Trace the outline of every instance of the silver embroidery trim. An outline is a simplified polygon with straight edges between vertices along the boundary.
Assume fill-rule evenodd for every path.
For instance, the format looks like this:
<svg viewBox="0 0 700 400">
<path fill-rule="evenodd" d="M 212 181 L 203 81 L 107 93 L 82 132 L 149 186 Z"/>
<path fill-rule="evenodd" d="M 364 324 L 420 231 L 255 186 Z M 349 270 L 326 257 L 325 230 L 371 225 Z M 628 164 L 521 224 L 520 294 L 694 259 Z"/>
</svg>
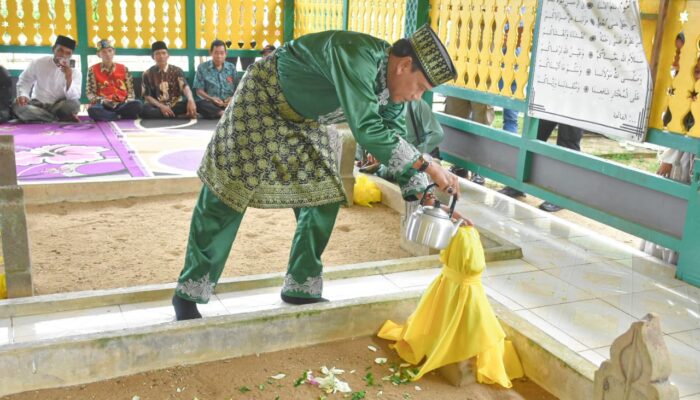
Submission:
<svg viewBox="0 0 700 400">
<path fill-rule="evenodd" d="M 216 284 L 210 281 L 209 274 L 207 274 L 197 281 L 190 279 L 185 282 L 179 283 L 177 284 L 176 291 L 186 295 L 193 299 L 208 301 L 212 295 Z"/>
<path fill-rule="evenodd" d="M 285 276 L 284 285 L 282 291 L 285 292 L 296 292 L 305 293 L 313 297 L 320 297 L 322 294 L 323 284 L 323 280 L 322 276 L 312 277 L 308 277 L 304 283 L 297 283 L 290 273 Z"/>
<path fill-rule="evenodd" d="M 339 123 L 345 121 L 344 110 L 340 107 L 336 109 L 336 110 L 324 115 L 318 117 L 318 123 L 322 125 L 329 125 Z"/>
<path fill-rule="evenodd" d="M 391 174 L 397 175 L 403 172 L 405 167 L 409 164 L 413 163 L 420 155 L 419 151 L 412 145 L 399 136 L 399 142 L 393 150 L 387 166 L 388 170 Z"/>
<path fill-rule="evenodd" d="M 422 193 L 429 184 L 429 180 L 426 173 L 417 173 L 412 176 L 406 184 L 401 188 L 402 194 L 404 197 L 412 193 Z"/>
</svg>

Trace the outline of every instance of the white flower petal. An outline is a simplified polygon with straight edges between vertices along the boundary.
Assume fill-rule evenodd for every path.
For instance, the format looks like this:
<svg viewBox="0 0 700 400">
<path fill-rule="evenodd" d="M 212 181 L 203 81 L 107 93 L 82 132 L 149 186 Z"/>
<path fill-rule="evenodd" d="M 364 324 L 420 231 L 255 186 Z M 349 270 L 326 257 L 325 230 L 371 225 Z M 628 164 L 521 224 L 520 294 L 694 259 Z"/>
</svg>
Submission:
<svg viewBox="0 0 700 400">
<path fill-rule="evenodd" d="M 281 374 L 274 375 L 269 378 L 271 378 L 276 380 L 280 380 L 286 377 L 286 374 L 280 373 Z"/>
<path fill-rule="evenodd" d="M 373 346 L 369 345 L 367 346 L 370 351 L 375 352 L 377 351 L 377 348 Z"/>
<path fill-rule="evenodd" d="M 415 386 L 415 390 L 417 391 L 421 391 L 422 390 L 420 386 Z"/>
<path fill-rule="evenodd" d="M 383 358 L 379 357 L 381 358 L 375 358 L 375 360 L 374 360 L 376 364 L 380 364 L 381 365 L 386 363 L 387 362 L 387 358 Z"/>
</svg>

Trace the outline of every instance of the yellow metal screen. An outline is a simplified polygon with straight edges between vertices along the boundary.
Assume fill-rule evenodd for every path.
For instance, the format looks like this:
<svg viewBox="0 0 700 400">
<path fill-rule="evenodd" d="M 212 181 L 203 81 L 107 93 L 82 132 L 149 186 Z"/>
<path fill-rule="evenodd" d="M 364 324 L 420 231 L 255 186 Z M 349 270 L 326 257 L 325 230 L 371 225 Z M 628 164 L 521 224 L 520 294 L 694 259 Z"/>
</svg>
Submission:
<svg viewBox="0 0 700 400">
<path fill-rule="evenodd" d="M 458 77 L 455 83 L 449 83 L 457 86 L 521 99 L 525 99 L 525 89 L 527 85 L 530 56 L 536 12 L 537 0 L 430 0 L 430 23 L 445 44 L 457 68 Z"/>
<path fill-rule="evenodd" d="M 385 40 L 392 43 L 403 37 L 405 30 L 404 23 L 405 25 L 406 0 L 349 0 L 348 30 L 366 33 Z"/>
<path fill-rule="evenodd" d="M 662 38 L 662 45 L 657 73 L 650 119 L 650 127 L 661 129 L 665 128 L 670 131 L 695 137 L 700 137 L 700 128 L 698 120 L 700 116 L 700 103 L 697 99 L 700 88 L 700 60 L 699 56 L 700 36 L 700 1 L 673 0 L 670 4 Z M 677 40 L 681 32 L 684 40 Z"/>
<path fill-rule="evenodd" d="M 116 47 L 127 48 L 149 48 L 152 42 L 162 40 L 171 48 L 186 48 L 186 34 L 185 25 L 186 21 L 185 6 L 185 0 L 90 0 L 87 5 L 87 18 L 88 32 L 90 45 L 94 47 L 100 39 L 110 39 Z"/>
<path fill-rule="evenodd" d="M 77 19 L 75 13 L 75 3 L 71 0 L 55 0 L 51 1 L 29 0 L 0 0 L 0 42 L 4 45 L 49 46 L 53 45 L 57 35 L 65 35 L 77 39 Z"/>
<path fill-rule="evenodd" d="M 294 2 L 294 37 L 298 37 L 309 33 L 313 33 L 328 30 L 340 30 L 343 26 L 343 4 L 342 0 L 298 0 Z"/>
<path fill-rule="evenodd" d="M 197 48 L 208 48 L 213 39 L 219 39 L 232 42 L 232 49 L 261 49 L 267 44 L 281 45 L 283 38 L 283 15 L 284 5 L 283 0 L 202 0 L 197 2 Z"/>
</svg>

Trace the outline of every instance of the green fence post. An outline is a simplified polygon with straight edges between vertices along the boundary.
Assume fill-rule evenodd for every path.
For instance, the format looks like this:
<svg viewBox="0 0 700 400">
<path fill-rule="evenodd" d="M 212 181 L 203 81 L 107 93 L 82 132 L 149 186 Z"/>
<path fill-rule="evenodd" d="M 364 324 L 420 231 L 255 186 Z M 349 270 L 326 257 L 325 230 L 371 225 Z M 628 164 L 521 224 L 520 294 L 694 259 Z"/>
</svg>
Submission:
<svg viewBox="0 0 700 400">
<path fill-rule="evenodd" d="M 186 46 L 188 61 L 188 75 L 194 80 L 195 67 L 194 63 L 197 52 L 196 23 L 197 25 L 196 16 L 196 0 L 186 0 L 185 4 L 186 20 Z"/>
<path fill-rule="evenodd" d="M 84 93 L 85 93 L 88 65 L 88 42 L 89 40 L 87 22 L 87 10 L 85 1 L 75 1 L 76 6 L 75 13 L 77 20 L 77 40 L 76 52 L 79 54 L 81 67 L 81 91 L 83 94 L 81 98 L 81 103 L 87 103 L 87 99 Z"/>
<path fill-rule="evenodd" d="M 516 179 L 520 182 L 526 182 L 529 178 L 532 160 L 532 153 L 524 146 L 520 148 L 517 168 Z M 528 83 L 533 82 L 534 76 L 534 70 L 536 63 L 536 53 L 541 16 L 542 0 L 538 0 L 536 13 L 537 17 L 534 28 L 531 48 L 533 49 L 530 60 L 530 67 Z M 524 123 L 522 137 L 525 140 L 537 140 L 537 135 L 539 120 L 528 115 L 527 109 L 524 113 Z M 528 84 L 526 96 L 526 105 L 529 105 L 530 98 L 532 94 L 532 84 Z"/>
<path fill-rule="evenodd" d="M 349 12 L 349 0 L 343 0 L 343 22 L 342 29 L 346 31 L 348 30 Z"/>
<path fill-rule="evenodd" d="M 691 182 L 691 194 L 688 200 L 687 211 L 684 230 L 681 245 L 679 251 L 679 258 L 675 277 L 700 288 L 700 247 L 698 244 L 698 238 L 700 238 L 700 159 L 696 156 L 694 169 Z"/>
<path fill-rule="evenodd" d="M 288 42 L 294 39 L 294 0 L 284 0 L 284 24 L 283 41 Z"/>
</svg>

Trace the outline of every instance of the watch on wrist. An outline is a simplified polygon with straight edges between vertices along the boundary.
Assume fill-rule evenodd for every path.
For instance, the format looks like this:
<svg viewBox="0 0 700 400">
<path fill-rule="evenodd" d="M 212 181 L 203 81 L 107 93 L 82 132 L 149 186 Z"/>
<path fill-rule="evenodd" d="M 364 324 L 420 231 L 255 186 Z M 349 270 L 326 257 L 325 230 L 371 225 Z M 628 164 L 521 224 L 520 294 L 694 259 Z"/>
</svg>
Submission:
<svg viewBox="0 0 700 400">
<path fill-rule="evenodd" d="M 425 153 L 420 156 L 420 161 L 421 159 L 422 163 L 418 169 L 419 172 L 425 172 L 428 168 L 433 159 L 429 154 Z"/>
</svg>

